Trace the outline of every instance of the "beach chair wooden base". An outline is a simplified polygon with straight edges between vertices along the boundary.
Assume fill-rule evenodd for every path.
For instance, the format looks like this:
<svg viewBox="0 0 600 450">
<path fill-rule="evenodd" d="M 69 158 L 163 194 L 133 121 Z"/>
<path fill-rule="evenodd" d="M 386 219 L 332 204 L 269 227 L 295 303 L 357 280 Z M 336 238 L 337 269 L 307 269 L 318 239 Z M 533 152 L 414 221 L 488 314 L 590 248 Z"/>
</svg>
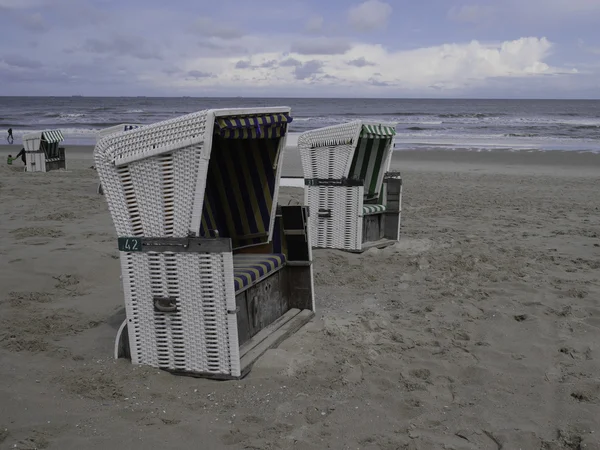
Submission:
<svg viewBox="0 0 600 450">
<path fill-rule="evenodd" d="M 351 253 L 361 253 L 374 248 L 381 249 L 395 244 L 399 241 L 388 239 L 382 239 L 377 241 L 365 243 L 362 246 L 359 250 L 345 250 Z"/>
<path fill-rule="evenodd" d="M 312 310 L 301 310 L 294 308 L 287 312 L 278 319 L 263 329 L 248 341 L 240 347 L 240 376 L 233 376 L 224 374 L 198 373 L 165 369 L 166 371 L 178 375 L 206 378 L 218 380 L 234 380 L 244 378 L 251 370 L 255 362 L 268 350 L 276 347 L 299 330 L 313 318 L 315 314 Z M 119 329 L 115 344 L 115 359 L 122 358 L 130 359 L 128 334 L 127 329 L 127 320 L 125 320 Z"/>
</svg>

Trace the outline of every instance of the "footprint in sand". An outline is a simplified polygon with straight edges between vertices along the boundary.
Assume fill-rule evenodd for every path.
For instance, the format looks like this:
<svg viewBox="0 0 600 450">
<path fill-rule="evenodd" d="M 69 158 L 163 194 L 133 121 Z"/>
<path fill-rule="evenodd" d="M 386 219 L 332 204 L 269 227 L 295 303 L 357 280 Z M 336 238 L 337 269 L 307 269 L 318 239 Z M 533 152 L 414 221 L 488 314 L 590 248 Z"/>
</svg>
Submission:
<svg viewBox="0 0 600 450">
<path fill-rule="evenodd" d="M 15 238 L 19 240 L 36 237 L 44 237 L 57 238 L 63 236 L 63 232 L 57 229 L 42 227 L 23 227 L 11 231 Z"/>
<path fill-rule="evenodd" d="M 74 212 L 70 211 L 65 211 L 67 212 L 59 212 L 50 214 L 46 216 L 40 217 L 35 217 L 34 220 L 39 221 L 61 221 L 75 219 L 77 218 L 77 216 Z"/>
<path fill-rule="evenodd" d="M 29 305 L 33 303 L 46 303 L 51 302 L 53 298 L 52 295 L 46 292 L 29 292 L 9 292 L 7 299 L 8 303 L 13 307 L 20 307 Z"/>
</svg>

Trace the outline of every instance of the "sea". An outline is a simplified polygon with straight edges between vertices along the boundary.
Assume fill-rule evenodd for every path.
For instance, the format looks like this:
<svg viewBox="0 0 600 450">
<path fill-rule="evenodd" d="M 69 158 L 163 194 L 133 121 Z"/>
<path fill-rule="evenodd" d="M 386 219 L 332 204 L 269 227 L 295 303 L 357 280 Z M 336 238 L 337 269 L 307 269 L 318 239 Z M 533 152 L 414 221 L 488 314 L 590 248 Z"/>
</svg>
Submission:
<svg viewBox="0 0 600 450">
<path fill-rule="evenodd" d="M 477 151 L 501 149 L 508 150 L 578 151 L 600 153 L 600 100 L 524 100 L 442 99 L 352 99 L 300 98 L 214 98 L 179 97 L 166 98 L 146 97 L 118 98 L 73 96 L 75 97 L 0 97 L 0 143 L 5 144 L 5 130 L 12 127 L 16 145 L 20 143 L 24 133 L 46 129 L 61 129 L 65 137 L 65 144 L 78 145 L 95 145 L 97 130 L 123 123 L 136 124 L 148 124 L 209 108 L 288 106 L 292 108 L 293 121 L 289 130 L 292 140 L 303 131 L 360 119 L 397 123 L 395 149 L 467 149 Z"/>
</svg>

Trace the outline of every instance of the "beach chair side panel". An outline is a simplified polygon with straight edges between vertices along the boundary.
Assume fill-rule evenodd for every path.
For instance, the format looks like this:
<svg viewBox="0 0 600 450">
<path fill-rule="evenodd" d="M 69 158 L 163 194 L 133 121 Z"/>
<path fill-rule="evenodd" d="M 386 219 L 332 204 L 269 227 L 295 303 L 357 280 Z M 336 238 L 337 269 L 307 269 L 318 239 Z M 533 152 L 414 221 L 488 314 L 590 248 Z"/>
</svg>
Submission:
<svg viewBox="0 0 600 450">
<path fill-rule="evenodd" d="M 219 376 L 240 376 L 239 348 L 237 340 L 237 326 L 233 281 L 233 260 L 230 252 L 203 253 L 174 253 L 134 252 L 122 254 L 123 279 L 131 358 L 133 363 L 147 365 L 171 371 Z"/>
<path fill-rule="evenodd" d="M 350 250 L 360 250 L 362 241 L 362 218 L 363 196 L 364 190 L 362 186 L 305 186 L 305 204 L 309 206 L 310 213 L 309 220 L 314 246 L 318 248 L 334 248 Z"/>
</svg>

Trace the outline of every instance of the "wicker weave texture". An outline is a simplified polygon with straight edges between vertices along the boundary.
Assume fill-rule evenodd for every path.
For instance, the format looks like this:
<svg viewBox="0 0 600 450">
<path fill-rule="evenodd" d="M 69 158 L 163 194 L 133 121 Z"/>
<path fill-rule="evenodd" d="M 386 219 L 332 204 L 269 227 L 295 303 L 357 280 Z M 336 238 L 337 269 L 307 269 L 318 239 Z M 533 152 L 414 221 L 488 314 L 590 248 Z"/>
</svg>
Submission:
<svg viewBox="0 0 600 450">
<path fill-rule="evenodd" d="M 305 178 L 320 178 L 329 179 L 334 178 L 338 179 L 347 177 L 354 153 L 356 144 L 362 125 L 361 121 L 355 121 L 344 124 L 332 126 L 309 131 L 303 133 L 299 136 L 298 143 Z M 354 144 L 321 146 L 323 142 L 329 142 L 352 139 Z"/>
<path fill-rule="evenodd" d="M 235 314 L 227 314 L 234 309 L 233 274 L 233 261 L 230 253 L 210 254 L 186 253 L 122 253 L 125 298 L 132 362 L 166 369 L 199 373 L 225 374 L 239 376 L 239 355 Z M 153 297 L 175 297 L 178 311 L 171 313 L 155 311 Z M 229 298 L 230 302 L 224 302 L 223 298 Z M 232 320 L 232 316 L 235 327 L 231 327 Z"/>
<path fill-rule="evenodd" d="M 204 141 L 207 116 L 208 111 L 206 110 L 149 125 L 127 132 L 109 135 L 99 140 L 96 146 L 95 152 L 96 158 L 100 157 L 117 164 L 124 164 L 133 160 L 137 160 L 189 146 L 195 143 Z"/>
<path fill-rule="evenodd" d="M 351 250 L 360 250 L 362 245 L 362 213 L 364 188 L 360 186 L 353 187 L 335 186 L 305 186 L 305 201 L 310 210 L 309 222 L 314 246 L 320 248 L 333 248 Z M 318 213 L 325 210 L 331 217 L 323 217 Z"/>
<path fill-rule="evenodd" d="M 335 125 L 305 132 L 299 136 L 298 145 L 303 166 L 304 178 L 317 178 L 334 179 L 347 178 L 349 173 L 363 125 L 380 125 L 395 128 L 396 123 L 383 123 L 367 121 L 353 121 L 343 124 Z M 392 139 L 388 153 L 381 174 L 389 169 L 392 154 L 393 144 Z M 336 145 L 331 143 L 340 141 L 347 142 L 352 139 L 352 144 L 345 143 Z"/>
</svg>

